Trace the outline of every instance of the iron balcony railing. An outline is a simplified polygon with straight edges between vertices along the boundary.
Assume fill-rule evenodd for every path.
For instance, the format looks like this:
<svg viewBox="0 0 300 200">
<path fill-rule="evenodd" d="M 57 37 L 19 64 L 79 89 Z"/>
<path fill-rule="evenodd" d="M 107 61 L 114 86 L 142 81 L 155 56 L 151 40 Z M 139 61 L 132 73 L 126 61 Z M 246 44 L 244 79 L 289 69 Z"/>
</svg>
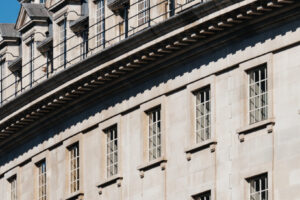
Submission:
<svg viewBox="0 0 300 200">
<path fill-rule="evenodd" d="M 137 0 L 133 3 L 126 6 L 122 15 L 122 20 L 118 23 L 111 23 L 116 14 L 114 13 L 91 25 L 82 30 L 81 32 L 84 38 L 79 38 L 78 33 L 69 32 L 67 38 L 52 47 L 51 52 L 37 56 L 22 65 L 21 71 L 7 74 L 6 76 L 2 74 L 0 78 L 0 106 L 10 101 L 23 92 L 30 89 L 40 82 L 54 75 L 59 71 L 63 70 L 75 63 L 101 51 L 108 47 L 136 34 L 149 27 L 154 26 L 158 23 L 165 20 L 170 17 L 179 13 L 183 10 L 187 9 L 193 5 L 203 3 L 208 0 L 181 0 L 182 4 L 176 3 L 175 5 L 174 0 L 162 0 L 156 4 L 152 4 L 150 0 Z M 59 51 L 61 45 L 64 45 L 64 52 Z M 129 13 L 127 8 L 130 8 L 130 12 L 135 8 L 136 12 Z M 121 29 L 122 26 L 123 31 L 115 31 Z M 23 62 L 25 59 L 24 54 L 23 56 Z M 48 56 L 52 54 L 52 58 Z M 57 37 L 55 34 L 53 38 Z M 96 30 L 102 30 L 99 32 Z"/>
</svg>

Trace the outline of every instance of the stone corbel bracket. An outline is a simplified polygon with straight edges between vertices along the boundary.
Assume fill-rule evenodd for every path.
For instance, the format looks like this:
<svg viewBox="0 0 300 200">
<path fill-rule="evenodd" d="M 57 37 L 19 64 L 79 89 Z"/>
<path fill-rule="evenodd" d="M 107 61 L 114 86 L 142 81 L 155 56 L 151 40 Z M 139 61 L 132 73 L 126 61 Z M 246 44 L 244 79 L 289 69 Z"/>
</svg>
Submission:
<svg viewBox="0 0 300 200">
<path fill-rule="evenodd" d="M 147 171 L 151 169 L 159 166 L 160 167 L 162 171 L 166 169 L 167 159 L 165 157 L 161 157 L 161 158 L 156 159 L 139 166 L 137 169 L 140 171 L 140 178 L 144 178 L 145 174 L 145 171 Z"/>
<path fill-rule="evenodd" d="M 185 149 L 186 157 L 187 161 L 190 161 L 192 157 L 192 154 L 205 149 L 209 149 L 211 153 L 214 153 L 216 150 L 217 141 L 213 139 L 209 139 L 209 140 L 197 143 L 190 147 Z"/>
<path fill-rule="evenodd" d="M 240 142 L 244 142 L 245 140 L 246 135 L 258 130 L 265 129 L 268 134 L 273 133 L 274 131 L 275 119 L 271 118 L 273 119 L 269 119 L 259 122 L 258 122 L 254 124 L 248 125 L 243 128 L 237 130 L 238 137 Z"/>
<path fill-rule="evenodd" d="M 110 185 L 115 184 L 118 186 L 116 187 L 120 187 L 122 186 L 122 182 L 123 178 L 120 174 L 116 174 L 118 175 L 115 175 L 98 184 L 97 184 L 96 188 L 97 186 L 99 195 L 102 195 L 103 191 L 104 188 Z"/>
</svg>

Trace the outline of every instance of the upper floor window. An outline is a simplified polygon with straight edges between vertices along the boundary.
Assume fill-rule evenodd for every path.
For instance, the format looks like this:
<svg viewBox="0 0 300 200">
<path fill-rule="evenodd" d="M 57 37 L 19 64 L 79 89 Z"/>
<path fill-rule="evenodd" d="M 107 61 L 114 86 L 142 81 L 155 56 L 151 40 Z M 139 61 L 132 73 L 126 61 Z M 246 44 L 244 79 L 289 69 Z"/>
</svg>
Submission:
<svg viewBox="0 0 300 200">
<path fill-rule="evenodd" d="M 87 30 L 82 31 L 81 34 L 82 39 L 81 50 L 82 59 L 85 59 L 87 56 L 87 54 L 89 50 L 88 39 L 89 35 L 88 32 L 88 28 L 85 29 Z"/>
<path fill-rule="evenodd" d="M 40 0 L 40 3 L 45 3 L 47 1 L 45 0 Z"/>
<path fill-rule="evenodd" d="M 212 192 L 208 191 L 194 196 L 193 195 L 193 200 L 211 200 L 211 193 Z"/>
<path fill-rule="evenodd" d="M 34 40 L 30 41 L 30 42 L 28 46 L 29 46 L 29 60 L 30 58 L 29 65 L 29 71 L 30 87 L 31 87 L 34 82 L 34 72 L 33 74 L 34 70 Z"/>
<path fill-rule="evenodd" d="M 47 61 L 47 79 L 49 76 L 49 74 L 52 74 L 54 70 L 53 67 L 53 52 L 51 48 L 50 51 L 49 49 L 46 53 Z"/>
<path fill-rule="evenodd" d="M 17 176 L 14 176 L 8 180 L 10 184 L 10 199 L 13 200 L 17 200 Z"/>
<path fill-rule="evenodd" d="M 248 83 L 249 89 L 249 120 L 250 124 L 251 124 L 264 120 L 268 118 L 268 77 L 267 68 L 266 64 L 261 66 L 257 67 L 248 71 L 249 85 Z"/>
<path fill-rule="evenodd" d="M 96 24 L 97 23 L 96 27 L 97 29 L 96 33 L 97 35 L 97 47 L 104 45 L 105 39 L 105 9 L 104 0 L 98 0 L 97 5 L 97 9 L 96 14 L 97 20 Z"/>
<path fill-rule="evenodd" d="M 138 3 L 138 26 L 142 25 L 148 22 L 149 20 L 150 15 L 149 11 L 150 5 L 150 0 L 139 0 Z"/>
<path fill-rule="evenodd" d="M 14 72 L 15 80 L 15 96 L 21 91 L 22 87 L 22 70 L 21 69 Z"/>
<path fill-rule="evenodd" d="M 118 172 L 118 138 L 117 125 L 115 125 L 105 130 L 106 135 L 107 139 L 107 149 L 106 153 L 107 163 L 107 177 L 110 177 L 117 174 Z"/>
<path fill-rule="evenodd" d="M 149 161 L 156 159 L 161 157 L 161 108 L 159 107 L 152 110 L 151 110 L 147 113 L 148 115 L 149 120 L 148 129 L 149 130 L 148 141 Z"/>
<path fill-rule="evenodd" d="M 38 172 L 38 199 L 41 200 L 46 200 L 47 198 L 47 193 L 46 191 L 47 185 L 46 176 L 47 178 L 46 169 L 46 161 L 44 160 L 37 164 Z"/>
<path fill-rule="evenodd" d="M 201 142 L 207 140 L 211 138 L 211 106 L 210 91 L 210 87 L 206 87 L 204 88 L 199 90 L 195 92 L 196 103 L 195 107 L 196 119 L 196 143 Z"/>
<path fill-rule="evenodd" d="M 70 171 L 69 173 L 70 177 L 69 183 L 70 185 L 70 193 L 73 193 L 79 190 L 80 186 L 79 184 L 80 182 L 79 176 L 80 174 L 80 165 L 79 158 L 80 160 L 79 149 L 79 144 L 77 143 L 73 145 L 72 145 L 68 148 L 69 152 Z"/>
<path fill-rule="evenodd" d="M 4 75 L 5 77 L 4 72 L 4 61 L 1 61 L 0 64 L 0 105 L 2 104 L 3 100 L 3 96 L 4 90 L 3 92 L 4 86 L 3 82 L 4 80 Z"/>
<path fill-rule="evenodd" d="M 265 175 L 262 175 L 251 178 L 248 180 L 250 188 L 249 199 L 252 200 L 268 200 L 268 178 L 267 174 L 263 174 Z"/>
<path fill-rule="evenodd" d="M 66 50 L 66 36 L 67 32 L 66 27 L 66 22 L 67 22 L 65 18 L 63 21 L 59 23 L 59 43 L 60 59 L 60 65 L 65 67 L 66 65 L 66 58 L 67 60 L 66 55 L 67 57 Z"/>
</svg>

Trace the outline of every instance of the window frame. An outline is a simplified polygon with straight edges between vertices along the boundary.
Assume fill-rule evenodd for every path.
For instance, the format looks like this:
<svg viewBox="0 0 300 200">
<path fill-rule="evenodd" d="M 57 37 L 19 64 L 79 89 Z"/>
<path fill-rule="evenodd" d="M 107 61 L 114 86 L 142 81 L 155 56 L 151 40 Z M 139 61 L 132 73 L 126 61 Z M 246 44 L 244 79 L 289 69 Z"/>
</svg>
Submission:
<svg viewBox="0 0 300 200">
<path fill-rule="evenodd" d="M 35 164 L 37 171 L 37 189 L 37 198 L 35 199 L 42 200 L 46 200 L 48 199 L 47 182 L 47 164 L 46 159 L 43 159 L 36 163 Z M 41 172 L 40 168 L 43 163 L 45 166 L 45 170 L 41 175 L 40 171 Z M 45 194 L 41 196 L 39 195 L 41 194 L 40 192 L 41 188 L 45 193 Z M 42 180 L 40 179 L 42 176 Z M 44 178 L 44 183 L 43 181 Z M 42 186 L 41 184 L 42 182 Z"/>
<path fill-rule="evenodd" d="M 261 173 L 247 178 L 245 179 L 246 185 L 246 199 L 251 199 L 251 181 L 253 181 L 255 179 L 259 179 L 263 177 L 265 178 L 266 176 L 267 180 L 267 190 L 263 190 L 266 191 L 267 191 L 267 193 L 268 199 L 272 199 L 271 194 L 272 190 L 271 183 L 272 179 L 271 181 L 270 176 L 268 172 L 264 172 L 266 173 Z M 261 194 L 261 191 L 260 192 Z"/>
<path fill-rule="evenodd" d="M 69 193 L 72 194 L 78 192 L 80 189 L 80 155 L 81 157 L 80 151 L 79 142 L 75 142 L 75 143 L 69 146 L 68 145 L 69 158 L 68 156 L 69 166 L 69 178 L 68 182 L 69 186 Z M 74 162 L 76 163 L 74 167 L 73 167 L 72 163 Z M 75 179 L 71 178 L 75 176 Z"/>
<path fill-rule="evenodd" d="M 160 105 L 146 111 L 147 116 L 148 120 L 148 128 L 147 138 L 148 138 L 147 142 L 148 161 L 150 162 L 154 160 L 158 159 L 162 157 L 162 132 L 161 127 L 162 123 L 161 114 L 161 107 Z M 160 127 L 160 131 L 155 133 L 155 131 L 150 131 L 156 129 L 158 129 L 158 127 Z M 156 145 L 153 143 L 155 137 L 156 143 Z M 160 138 L 159 143 L 158 145 L 158 138 Z M 151 138 L 152 140 L 152 146 L 151 143 Z M 155 117 L 157 119 L 154 121 Z M 155 151 L 155 155 L 154 157 L 154 153 Z M 157 150 L 160 149 L 160 151 Z M 151 120 L 152 117 L 152 122 Z M 152 154 L 152 158 L 151 156 Z"/>
<path fill-rule="evenodd" d="M 5 61 L 4 59 L 0 59 L 0 105 L 4 104 L 3 103 L 4 97 L 4 86 L 5 70 Z"/>
<path fill-rule="evenodd" d="M 84 153 L 83 137 L 83 133 L 81 132 L 76 135 L 75 135 L 68 139 L 63 142 L 63 146 L 65 150 L 65 172 L 66 176 L 65 185 L 65 199 L 71 199 L 77 197 L 83 198 L 84 194 L 83 188 L 84 180 L 84 158 L 83 151 Z M 70 178 L 71 173 L 70 168 L 71 170 L 70 153 L 69 148 L 76 144 L 78 144 L 79 152 L 79 190 L 76 191 L 72 193 L 71 190 L 71 183 L 70 185 L 71 176 Z"/>
<path fill-rule="evenodd" d="M 101 47 L 102 45 L 104 49 L 105 45 L 105 5 L 105 0 L 97 0 L 95 1 L 96 11 L 96 24 L 95 29 L 96 29 L 95 33 L 96 37 L 96 47 Z"/>
<path fill-rule="evenodd" d="M 67 62 L 67 18 L 65 17 L 57 23 L 58 25 L 58 29 L 59 29 L 58 33 L 59 35 L 58 39 L 59 57 L 59 68 L 61 68 L 63 66 L 65 69 Z"/>
<path fill-rule="evenodd" d="M 34 198 L 35 200 L 39 200 L 39 189 L 38 191 L 39 185 L 39 172 L 38 165 L 42 162 L 44 161 L 46 163 L 46 200 L 50 199 L 50 187 L 49 189 L 50 183 L 49 185 L 48 178 L 50 173 L 49 172 L 51 169 L 48 167 L 47 166 L 51 166 L 49 155 L 50 150 L 48 149 L 45 151 L 44 151 L 33 157 L 32 158 L 32 162 L 34 170 L 34 189 L 35 187 Z"/>
<path fill-rule="evenodd" d="M 216 76 L 214 74 L 194 82 L 188 85 L 186 90 L 187 94 L 187 105 L 188 111 L 187 122 L 188 120 L 187 126 L 188 134 L 185 141 L 186 145 L 185 151 L 187 155 L 187 160 L 191 160 L 191 153 L 192 153 L 208 148 L 214 153 L 216 146 L 217 142 L 216 127 L 216 90 L 215 88 Z M 196 137 L 197 139 L 196 126 L 196 99 L 195 92 L 202 90 L 207 87 L 211 88 L 210 89 L 210 108 L 211 106 L 210 113 L 210 138 L 203 141 L 197 142 Z"/>
<path fill-rule="evenodd" d="M 107 179 L 111 177 L 116 176 L 118 173 L 119 175 L 119 137 L 120 133 L 118 131 L 118 124 L 115 124 L 103 130 L 106 136 L 106 153 L 105 151 L 106 157 L 106 177 Z M 117 143 L 117 149 L 115 149 L 111 152 L 108 152 L 109 147 L 109 143 L 113 143 L 115 140 Z M 113 158 L 115 158 L 114 156 L 115 152 L 117 155 L 117 159 L 116 161 L 114 160 L 112 165 L 111 166 L 108 162 L 109 157 L 113 155 Z M 108 134 L 115 134 L 117 135 L 116 139 L 115 137 L 111 140 L 108 139 L 110 138 Z M 109 168 L 112 166 L 113 168 L 113 173 L 110 173 L 110 172 Z M 114 171 L 114 167 L 117 166 L 116 171 Z M 112 131 L 114 132 L 109 132 Z"/>
<path fill-rule="evenodd" d="M 137 21 L 138 27 L 139 27 L 145 24 L 150 23 L 150 8 L 151 4 L 150 0 L 138 0 L 137 3 Z M 143 9 L 140 9 L 140 6 L 143 5 Z"/>
<path fill-rule="evenodd" d="M 35 51 L 34 50 L 35 46 L 35 42 L 33 38 L 32 40 L 29 41 L 27 45 L 28 45 L 29 49 L 29 81 L 30 87 L 32 87 L 34 83 L 34 62 L 35 58 L 34 55 Z"/>
<path fill-rule="evenodd" d="M 274 54 L 271 53 L 264 55 L 240 64 L 238 69 L 240 69 L 242 74 L 241 79 L 242 77 L 241 83 L 243 83 L 241 89 L 242 99 L 245 99 L 244 100 L 241 106 L 241 110 L 243 111 L 243 120 L 241 120 L 241 127 L 245 127 L 252 126 L 256 124 L 262 123 L 269 120 L 274 118 L 273 113 L 273 55 Z M 249 73 L 248 75 L 249 70 L 252 70 L 264 65 L 266 65 L 266 66 L 268 77 L 267 85 L 268 89 L 268 99 L 267 103 L 268 107 L 268 111 L 267 118 L 263 120 L 250 124 L 250 120 L 249 113 L 250 110 L 249 105 Z"/>
<path fill-rule="evenodd" d="M 121 116 L 120 114 L 118 115 L 113 117 L 105 121 L 100 122 L 98 125 L 99 139 L 99 143 L 101 144 L 99 149 L 100 153 L 99 165 L 100 167 L 100 174 L 99 180 L 105 180 L 98 184 L 99 185 L 105 185 L 112 180 L 119 181 L 117 180 L 121 181 L 122 179 L 122 150 L 121 152 L 122 146 L 122 125 Z M 118 156 L 117 155 L 118 158 L 117 163 L 118 161 L 118 166 L 117 173 L 111 176 L 106 176 L 108 175 L 107 166 L 107 132 L 105 131 L 115 126 L 118 134 L 118 141 L 117 139 L 118 146 L 117 150 Z"/>
<path fill-rule="evenodd" d="M 16 174 L 12 176 L 8 179 L 7 179 L 9 184 L 10 190 L 9 189 L 9 194 L 10 200 L 18 200 L 18 177 Z M 14 183 L 14 187 L 13 188 L 13 183 Z M 13 192 L 12 188 L 13 189 L 15 190 Z"/>
<path fill-rule="evenodd" d="M 141 117 L 141 132 L 142 134 L 140 138 L 141 147 L 142 147 L 140 155 L 141 155 L 141 165 L 138 166 L 138 170 L 140 171 L 140 177 L 143 178 L 144 176 L 144 171 L 150 170 L 152 168 L 158 166 L 160 166 L 162 170 L 164 170 L 166 166 L 167 159 L 165 158 L 167 157 L 166 152 L 166 97 L 167 96 L 163 95 L 140 105 Z M 149 144 L 148 138 L 149 134 L 149 123 L 148 112 L 157 107 L 160 107 L 161 111 L 160 116 L 161 114 L 161 155 L 160 157 L 150 161 L 149 158 L 149 154 L 148 150 Z"/>
</svg>

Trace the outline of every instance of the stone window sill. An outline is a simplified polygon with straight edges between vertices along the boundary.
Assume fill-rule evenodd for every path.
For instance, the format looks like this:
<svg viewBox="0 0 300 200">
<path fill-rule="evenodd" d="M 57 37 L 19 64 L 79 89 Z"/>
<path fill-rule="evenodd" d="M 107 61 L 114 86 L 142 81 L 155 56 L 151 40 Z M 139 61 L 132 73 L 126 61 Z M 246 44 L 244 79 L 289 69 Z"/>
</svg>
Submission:
<svg viewBox="0 0 300 200">
<path fill-rule="evenodd" d="M 149 170 L 158 166 L 160 166 L 162 170 L 164 170 L 166 166 L 167 159 L 163 156 L 159 158 L 146 163 L 141 165 L 137 168 L 140 172 L 140 177 L 143 178 L 144 176 L 144 171 L 145 171 Z"/>
<path fill-rule="evenodd" d="M 215 150 L 217 142 L 215 139 L 211 139 L 195 144 L 192 146 L 185 149 L 186 156 L 188 161 L 192 160 L 191 159 L 191 154 L 202 150 L 205 149 L 209 148 L 212 153 L 216 151 Z"/>
<path fill-rule="evenodd" d="M 102 194 L 102 189 L 106 187 L 115 183 L 116 183 L 118 187 L 121 187 L 121 182 L 123 179 L 122 175 L 118 174 L 115 175 L 107 179 L 102 182 L 101 181 L 98 185 L 97 183 L 97 187 L 99 188 L 99 194 Z"/>
<path fill-rule="evenodd" d="M 83 200 L 84 194 L 82 191 L 78 191 L 76 192 L 75 192 L 69 195 L 69 196 L 64 199 L 66 200 Z"/>
<path fill-rule="evenodd" d="M 272 117 L 271 119 L 264 120 L 250 125 L 248 125 L 245 127 L 237 130 L 237 135 L 238 133 L 240 142 L 244 142 L 245 138 L 245 135 L 249 133 L 254 131 L 259 130 L 266 128 L 268 134 L 273 132 L 273 126 L 275 125 L 275 121 Z"/>
</svg>

